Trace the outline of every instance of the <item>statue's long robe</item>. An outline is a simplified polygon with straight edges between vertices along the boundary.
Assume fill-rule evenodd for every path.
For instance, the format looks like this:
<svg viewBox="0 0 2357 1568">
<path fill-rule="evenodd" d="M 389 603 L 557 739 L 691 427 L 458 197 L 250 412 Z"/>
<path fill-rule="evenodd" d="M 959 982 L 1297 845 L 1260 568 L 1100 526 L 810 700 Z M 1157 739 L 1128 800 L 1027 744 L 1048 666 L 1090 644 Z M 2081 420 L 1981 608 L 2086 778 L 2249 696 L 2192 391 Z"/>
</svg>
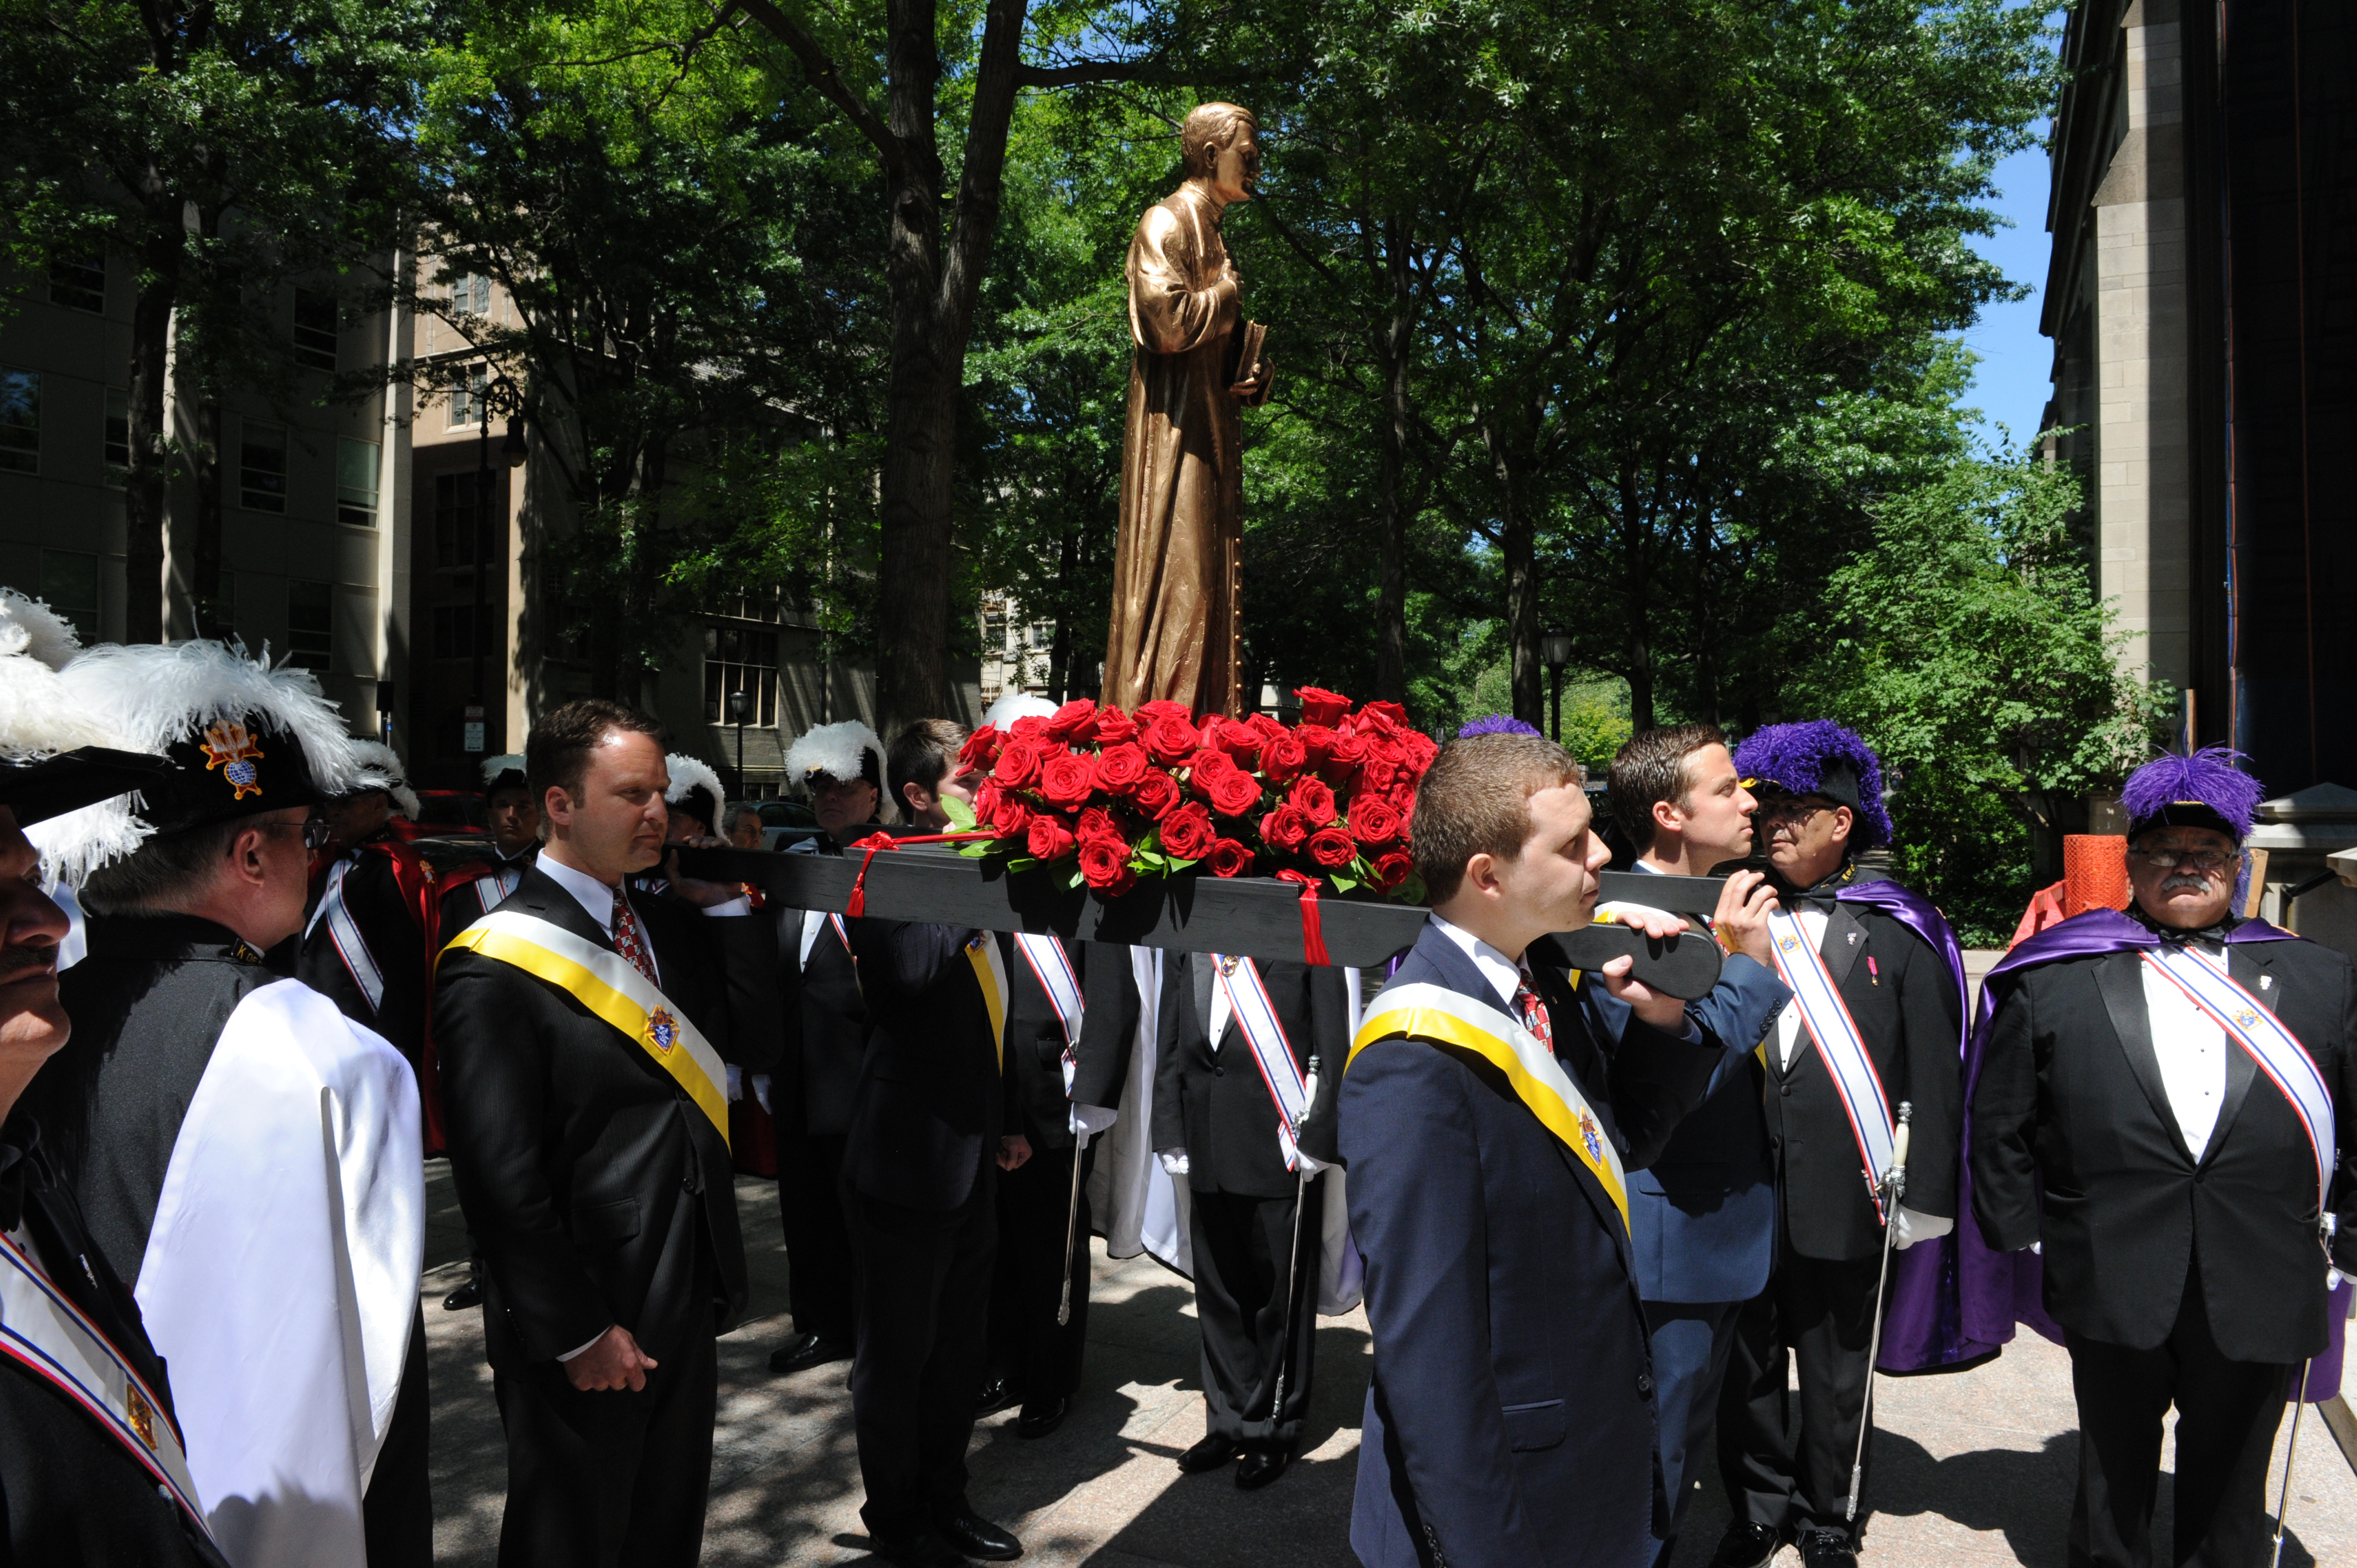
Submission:
<svg viewBox="0 0 2357 1568">
<path fill-rule="evenodd" d="M 1225 278 L 1227 259 L 1217 210 L 1191 188 L 1183 188 L 1145 213 L 1133 239 L 1125 266 L 1135 353 L 1129 385 L 1118 540 L 1102 701 L 1127 709 L 1157 698 L 1232 715 L 1240 711 L 1240 423 L 1225 361 L 1239 318 L 1237 290 Z"/>
</svg>

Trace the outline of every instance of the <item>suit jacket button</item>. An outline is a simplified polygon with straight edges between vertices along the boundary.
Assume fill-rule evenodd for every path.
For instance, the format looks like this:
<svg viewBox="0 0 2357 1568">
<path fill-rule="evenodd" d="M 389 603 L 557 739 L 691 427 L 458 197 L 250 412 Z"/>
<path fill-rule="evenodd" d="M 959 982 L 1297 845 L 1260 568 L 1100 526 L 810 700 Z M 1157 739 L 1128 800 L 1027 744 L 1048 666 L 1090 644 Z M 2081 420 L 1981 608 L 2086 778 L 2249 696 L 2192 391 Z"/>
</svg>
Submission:
<svg viewBox="0 0 2357 1568">
<path fill-rule="evenodd" d="M 1215 1064 L 1213 1070 L 1215 1077 L 1224 1077 L 1224 1069 Z"/>
<path fill-rule="evenodd" d="M 1790 1097 L 1793 1091 L 1790 1084 L 1780 1085 L 1780 1094 L 1784 1097 Z"/>
<path fill-rule="evenodd" d="M 1637 1392 L 1641 1399 L 1651 1399 L 1653 1388 L 1653 1381 L 1649 1373 L 1641 1372 L 1636 1379 Z"/>
</svg>

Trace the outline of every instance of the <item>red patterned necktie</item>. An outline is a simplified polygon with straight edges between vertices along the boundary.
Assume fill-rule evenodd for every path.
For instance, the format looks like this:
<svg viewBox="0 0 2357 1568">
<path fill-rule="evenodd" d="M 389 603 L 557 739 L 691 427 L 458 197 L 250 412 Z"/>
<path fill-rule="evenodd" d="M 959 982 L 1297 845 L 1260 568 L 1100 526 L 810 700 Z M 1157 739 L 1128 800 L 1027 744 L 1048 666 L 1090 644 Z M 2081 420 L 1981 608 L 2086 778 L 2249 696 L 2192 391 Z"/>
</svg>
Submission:
<svg viewBox="0 0 2357 1568">
<path fill-rule="evenodd" d="M 1545 1003 L 1535 991 L 1529 972 L 1525 970 L 1519 972 L 1519 983 L 1514 998 L 1515 1010 L 1530 1032 L 1552 1053 L 1554 1047 L 1550 1016 Z"/>
<path fill-rule="evenodd" d="M 634 916 L 621 889 L 618 887 L 615 892 L 612 936 L 618 952 L 651 983 L 658 983 L 653 964 Z"/>
</svg>

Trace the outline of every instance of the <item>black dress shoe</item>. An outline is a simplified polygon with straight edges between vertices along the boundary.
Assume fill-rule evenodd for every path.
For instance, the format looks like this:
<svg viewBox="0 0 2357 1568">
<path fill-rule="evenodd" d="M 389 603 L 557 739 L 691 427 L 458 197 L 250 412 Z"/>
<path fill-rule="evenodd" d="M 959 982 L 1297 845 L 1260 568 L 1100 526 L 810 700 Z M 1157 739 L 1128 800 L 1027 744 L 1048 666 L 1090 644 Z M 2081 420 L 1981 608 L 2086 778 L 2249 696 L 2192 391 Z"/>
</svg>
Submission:
<svg viewBox="0 0 2357 1568">
<path fill-rule="evenodd" d="M 921 1529 L 887 1534 L 871 1530 L 869 1540 L 872 1552 L 902 1568 L 972 1568 L 971 1559 L 936 1530 Z"/>
<path fill-rule="evenodd" d="M 935 1524 L 941 1534 L 952 1547 L 972 1558 L 988 1561 L 1012 1561 L 1023 1555 L 1022 1543 L 1011 1533 L 977 1514 L 969 1506 L 952 1515 L 937 1516 Z"/>
<path fill-rule="evenodd" d="M 1199 1473 L 1219 1468 L 1232 1461 L 1240 1451 L 1240 1445 L 1230 1439 L 1214 1434 L 1206 1436 L 1182 1453 L 1178 1461 L 1178 1466 L 1183 1473 Z"/>
<path fill-rule="evenodd" d="M 976 1399 L 976 1416 L 985 1416 L 1011 1407 L 1020 1402 L 1020 1395 L 1009 1380 L 1002 1377 L 994 1377 L 985 1382 Z"/>
<path fill-rule="evenodd" d="M 1265 1487 L 1282 1476 L 1289 1464 L 1290 1454 L 1284 1450 L 1253 1448 L 1245 1451 L 1237 1468 L 1235 1482 L 1240 1489 L 1255 1490 Z"/>
<path fill-rule="evenodd" d="M 470 1276 L 465 1283 L 446 1295 L 442 1304 L 445 1310 L 458 1311 L 477 1307 L 481 1304 L 483 1292 L 479 1279 Z"/>
<path fill-rule="evenodd" d="M 774 1350 L 768 1360 L 772 1374 L 783 1375 L 796 1373 L 819 1366 L 851 1358 L 854 1347 L 846 1341 L 826 1338 L 815 1334 L 802 1334 Z"/>
<path fill-rule="evenodd" d="M 1018 1437 L 1028 1439 L 1042 1437 L 1055 1431 L 1068 1412 L 1070 1402 L 1068 1397 L 1060 1397 L 1051 1402 L 1037 1404 L 1026 1402 L 1016 1424 Z"/>
<path fill-rule="evenodd" d="M 1765 1568 L 1784 1543 L 1784 1532 L 1777 1527 L 1747 1520 L 1732 1522 L 1723 1536 L 1710 1564 L 1710 1568 Z"/>
<path fill-rule="evenodd" d="M 1858 1568 L 1855 1542 L 1847 1531 L 1835 1529 L 1809 1529 L 1800 1531 L 1798 1541 L 1804 1568 Z"/>
</svg>

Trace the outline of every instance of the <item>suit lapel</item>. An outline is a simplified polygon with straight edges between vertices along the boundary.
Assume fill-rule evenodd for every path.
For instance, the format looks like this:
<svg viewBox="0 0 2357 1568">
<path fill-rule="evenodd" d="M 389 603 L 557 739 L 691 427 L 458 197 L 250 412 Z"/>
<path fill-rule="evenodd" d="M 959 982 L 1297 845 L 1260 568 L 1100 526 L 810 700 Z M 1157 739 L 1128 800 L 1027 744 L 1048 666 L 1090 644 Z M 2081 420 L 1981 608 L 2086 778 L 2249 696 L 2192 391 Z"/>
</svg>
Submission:
<svg viewBox="0 0 2357 1568">
<path fill-rule="evenodd" d="M 1836 990 L 1844 985 L 1851 971 L 1863 954 L 1867 941 L 1867 933 L 1863 922 L 1848 906 L 1836 903 L 1830 916 L 1820 950 Z"/>
<path fill-rule="evenodd" d="M 2258 1071 L 2248 1052 L 2229 1037 L 2224 1041 L 2226 1056 L 2226 1081 L 2217 1120 L 2204 1154 L 2203 1165 L 2214 1158 L 2246 1101 Z M 2272 977 L 2268 944 L 2242 943 L 2226 947 L 2229 975 L 2272 1014 L 2278 1011 L 2276 986 L 2260 984 L 2263 976 Z"/>
<path fill-rule="evenodd" d="M 534 866 L 526 871 L 511 903 L 582 939 L 614 951 L 611 937 L 565 888 Z"/>
<path fill-rule="evenodd" d="M 2150 1030 L 2148 1009 L 2143 989 L 2143 958 L 2140 950 L 2107 955 L 2095 964 L 2095 976 L 2122 1050 L 2152 1110 L 2170 1141 L 2190 1167 L 2195 1163 L 2183 1139 L 2163 1082 Z"/>
</svg>

